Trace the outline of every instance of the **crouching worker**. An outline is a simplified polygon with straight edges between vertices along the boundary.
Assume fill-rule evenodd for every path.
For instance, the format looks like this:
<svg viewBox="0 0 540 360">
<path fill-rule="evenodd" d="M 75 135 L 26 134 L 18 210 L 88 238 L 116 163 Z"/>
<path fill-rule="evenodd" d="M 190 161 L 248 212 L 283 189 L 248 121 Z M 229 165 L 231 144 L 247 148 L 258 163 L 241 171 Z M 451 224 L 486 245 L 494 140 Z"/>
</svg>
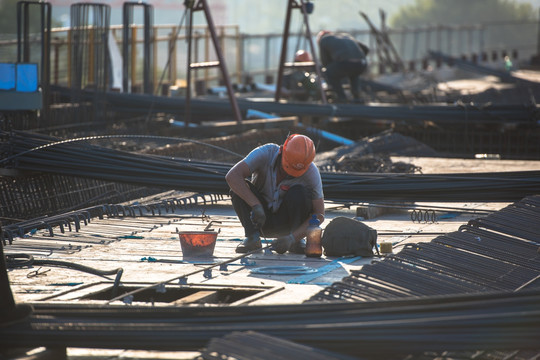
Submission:
<svg viewBox="0 0 540 360">
<path fill-rule="evenodd" d="M 272 247 L 276 252 L 282 254 L 288 251 L 294 253 L 304 253 L 305 243 L 303 239 L 312 214 L 316 214 L 321 224 L 324 220 L 324 198 L 319 170 L 313 162 L 315 155 L 315 148 L 312 140 L 305 135 L 293 134 L 288 137 L 282 146 L 271 143 L 260 146 L 253 150 L 242 160 L 233 166 L 226 175 L 226 180 L 231 190 L 231 198 L 234 209 L 244 229 L 245 239 L 236 249 L 236 253 L 245 253 L 262 248 L 261 236 L 273 238 Z"/>
</svg>

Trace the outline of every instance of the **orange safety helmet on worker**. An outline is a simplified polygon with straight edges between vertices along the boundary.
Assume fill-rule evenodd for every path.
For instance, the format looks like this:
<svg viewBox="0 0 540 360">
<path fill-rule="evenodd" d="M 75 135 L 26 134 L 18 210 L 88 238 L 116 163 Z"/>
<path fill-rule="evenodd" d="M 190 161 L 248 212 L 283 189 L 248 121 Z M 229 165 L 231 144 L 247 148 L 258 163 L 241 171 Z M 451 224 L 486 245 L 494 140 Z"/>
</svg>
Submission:
<svg viewBox="0 0 540 360">
<path fill-rule="evenodd" d="M 316 39 L 317 43 L 320 43 L 321 38 L 326 35 L 329 34 L 333 33 L 332 32 L 327 30 L 322 30 L 317 34 Z"/>
<path fill-rule="evenodd" d="M 283 168 L 287 174 L 294 177 L 298 177 L 302 175 L 307 171 L 315 156 L 315 147 L 313 142 L 308 136 L 297 134 L 292 134 L 287 138 L 282 147 L 282 156 L 281 163 Z"/>
<path fill-rule="evenodd" d="M 309 62 L 313 61 L 312 57 L 311 57 L 310 53 L 304 50 L 298 50 L 295 54 L 294 62 Z"/>
</svg>

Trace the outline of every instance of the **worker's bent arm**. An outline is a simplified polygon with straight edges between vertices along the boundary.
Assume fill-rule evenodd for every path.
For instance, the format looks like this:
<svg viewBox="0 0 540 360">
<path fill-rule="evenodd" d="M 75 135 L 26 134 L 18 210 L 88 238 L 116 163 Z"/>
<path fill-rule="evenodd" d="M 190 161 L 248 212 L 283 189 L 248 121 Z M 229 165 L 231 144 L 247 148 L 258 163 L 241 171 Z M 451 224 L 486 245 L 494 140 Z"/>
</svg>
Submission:
<svg viewBox="0 0 540 360">
<path fill-rule="evenodd" d="M 320 199 L 312 200 L 312 204 L 313 210 L 312 214 L 316 215 L 321 225 L 324 220 L 325 211 L 324 206 L 324 199 L 322 198 Z M 309 224 L 310 216 L 303 224 L 292 232 L 293 236 L 294 236 L 295 240 L 299 240 L 305 237 L 307 228 Z"/>
<path fill-rule="evenodd" d="M 316 215 L 318 220 L 319 220 L 319 224 L 323 223 L 325 219 L 325 215 L 324 200 L 322 197 L 321 199 L 317 199 L 312 201 L 313 213 L 314 214 Z"/>
<path fill-rule="evenodd" d="M 233 192 L 245 201 L 248 205 L 252 207 L 257 204 L 260 204 L 260 202 L 250 189 L 245 179 L 251 175 L 249 167 L 245 161 L 240 161 L 230 169 L 225 178 L 229 186 Z"/>
</svg>

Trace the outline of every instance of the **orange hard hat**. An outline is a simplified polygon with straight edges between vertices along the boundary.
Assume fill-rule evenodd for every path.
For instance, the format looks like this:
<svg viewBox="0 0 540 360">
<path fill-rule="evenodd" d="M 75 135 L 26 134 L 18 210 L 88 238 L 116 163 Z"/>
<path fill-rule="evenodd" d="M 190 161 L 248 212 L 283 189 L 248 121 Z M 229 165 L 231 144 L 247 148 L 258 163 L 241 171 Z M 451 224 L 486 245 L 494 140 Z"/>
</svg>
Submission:
<svg viewBox="0 0 540 360">
<path fill-rule="evenodd" d="M 295 62 L 308 62 L 312 61 L 311 55 L 307 52 L 304 50 L 298 50 L 295 54 L 295 59 L 294 57 Z"/>
<path fill-rule="evenodd" d="M 317 38 L 317 43 L 319 43 L 322 37 L 326 35 L 331 33 L 331 31 L 325 30 L 321 30 L 317 35 L 316 40 Z"/>
<path fill-rule="evenodd" d="M 282 150 L 282 158 L 281 162 L 283 168 L 287 174 L 294 177 L 298 177 L 302 175 L 307 171 L 315 156 L 315 147 L 313 141 L 308 137 L 304 135 L 292 134 L 285 140 Z"/>
</svg>

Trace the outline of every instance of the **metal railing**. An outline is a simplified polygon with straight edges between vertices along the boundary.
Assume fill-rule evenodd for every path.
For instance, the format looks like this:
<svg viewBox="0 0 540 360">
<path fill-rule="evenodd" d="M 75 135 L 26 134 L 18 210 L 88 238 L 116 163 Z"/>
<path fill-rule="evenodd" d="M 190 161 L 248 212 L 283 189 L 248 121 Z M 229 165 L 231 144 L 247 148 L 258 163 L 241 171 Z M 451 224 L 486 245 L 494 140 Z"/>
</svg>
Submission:
<svg viewBox="0 0 540 360">
<path fill-rule="evenodd" d="M 404 62 L 408 64 L 408 70 L 417 70 L 432 65 L 427 58 L 428 51 L 433 50 L 457 57 L 476 58 L 485 63 L 491 63 L 495 66 L 502 66 L 504 56 L 509 55 L 514 62 L 525 61 L 537 53 L 536 37 L 538 25 L 537 21 L 503 22 L 475 25 L 461 25 L 457 26 L 437 25 L 414 28 L 388 29 L 388 35 Z M 282 33 L 249 35 L 241 33 L 238 25 L 216 26 L 220 44 L 233 82 L 240 84 L 255 82 L 272 83 L 275 79 L 279 64 L 279 50 L 282 44 Z M 154 45 L 152 67 L 155 93 L 168 93 L 170 87 L 180 88 L 185 87 L 187 45 L 186 28 L 172 25 L 154 25 L 153 37 Z M 70 28 L 53 28 L 51 39 L 51 84 L 69 86 L 71 65 L 69 59 L 70 48 L 74 45 L 70 42 Z M 130 26 L 131 36 L 131 61 L 130 82 L 135 92 L 142 86 L 143 72 L 142 56 L 144 44 L 142 26 L 134 24 Z M 215 54 L 212 47 L 210 34 L 206 26 L 194 26 L 193 41 L 193 61 L 202 62 L 215 60 Z M 17 46 L 16 36 L 11 37 L 4 35 L 0 41 L 0 62 L 15 62 Z M 221 84 L 218 69 L 207 69 L 195 74 L 193 84 L 202 83 L 201 89 Z M 306 43 L 304 34 L 290 34 L 287 58 L 292 60 L 296 51 Z M 348 30 L 354 37 L 368 45 L 371 49 L 375 49 L 377 43 L 369 30 Z M 121 49 L 123 34 L 123 25 L 111 25 L 111 31 L 117 48 Z M 381 72 L 375 50 L 369 53 L 369 74 L 377 74 Z M 29 37 L 31 43 L 40 41 L 38 34 Z M 511 36 L 516 33 L 524 35 L 512 40 Z M 501 38 L 500 34 L 508 34 L 508 39 Z M 39 58 L 29 60 L 39 63 Z"/>
</svg>

